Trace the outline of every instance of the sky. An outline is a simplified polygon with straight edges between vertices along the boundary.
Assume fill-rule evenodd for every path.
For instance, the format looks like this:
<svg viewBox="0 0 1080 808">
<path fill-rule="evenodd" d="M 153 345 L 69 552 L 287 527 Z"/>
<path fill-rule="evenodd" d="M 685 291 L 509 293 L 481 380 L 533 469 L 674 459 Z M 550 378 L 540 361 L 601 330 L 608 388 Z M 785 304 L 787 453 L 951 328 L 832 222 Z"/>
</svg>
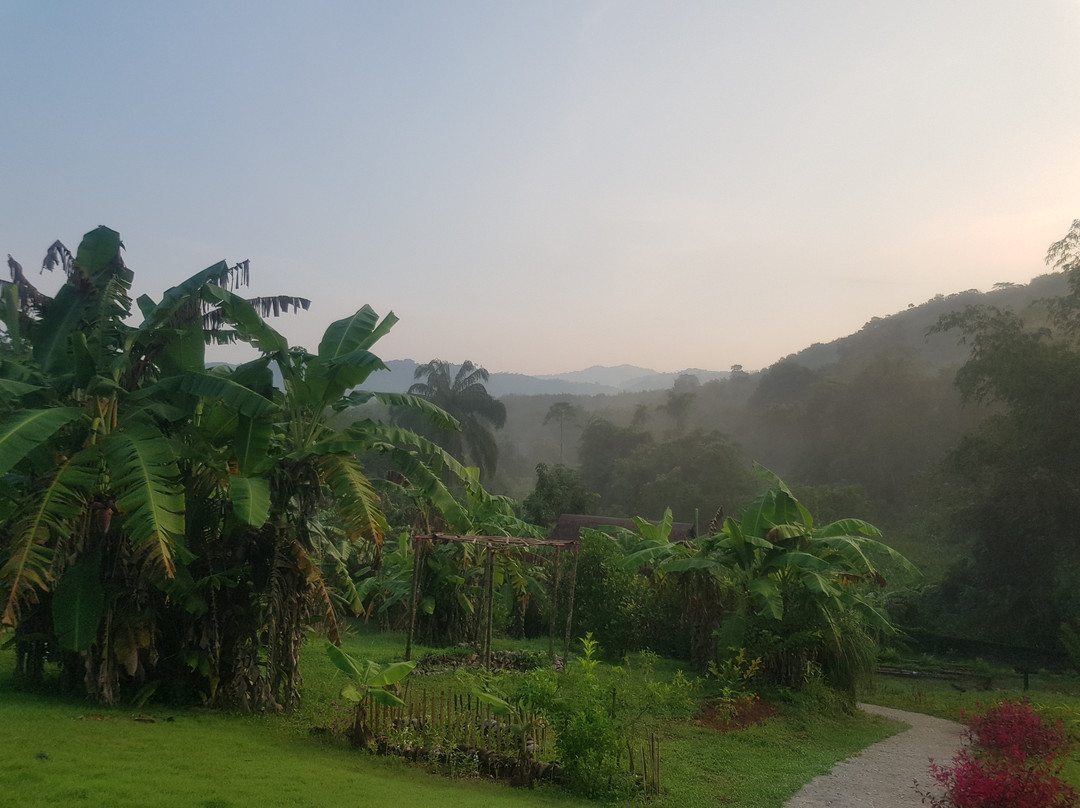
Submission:
<svg viewBox="0 0 1080 808">
<path fill-rule="evenodd" d="M 625 363 L 666 371 L 764 367 L 804 347 L 850 334 L 868 321 L 942 294 L 1029 280 L 1045 271 L 1044 252 L 1080 215 L 1079 3 L 1072 0 L 755 1 L 461 0 L 374 2 L 147 2 L 0 0 L 0 250 L 34 271 L 56 238 L 74 249 L 83 234 L 101 223 L 121 232 L 138 293 L 154 296 L 216 261 L 252 261 L 250 295 L 291 294 L 310 298 L 311 310 L 273 323 L 291 342 L 314 349 L 325 327 L 366 303 L 401 320 L 374 350 L 385 359 L 472 361 L 491 370 L 543 374 Z"/>
</svg>

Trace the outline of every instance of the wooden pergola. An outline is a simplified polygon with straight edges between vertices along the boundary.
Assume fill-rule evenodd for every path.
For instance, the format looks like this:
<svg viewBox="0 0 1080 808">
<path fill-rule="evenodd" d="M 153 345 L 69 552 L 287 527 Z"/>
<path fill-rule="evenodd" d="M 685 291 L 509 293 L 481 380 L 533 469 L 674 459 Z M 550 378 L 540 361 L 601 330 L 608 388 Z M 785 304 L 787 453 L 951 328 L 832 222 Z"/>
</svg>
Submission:
<svg viewBox="0 0 1080 808">
<path fill-rule="evenodd" d="M 565 550 L 574 550 L 573 571 L 570 582 L 568 613 L 565 630 L 564 657 L 568 654 L 571 637 L 574 597 L 579 556 L 580 536 L 571 540 L 558 538 L 540 539 L 525 537 L 446 534 L 437 532 L 425 535 L 412 535 L 411 540 L 414 557 L 412 587 L 405 659 L 411 659 L 417 611 L 421 597 L 421 576 L 423 560 L 430 548 L 439 543 L 473 544 L 487 549 L 481 603 L 481 658 L 485 667 L 490 667 L 493 626 L 494 586 L 494 557 L 498 549 L 550 547 L 555 549 L 552 583 L 552 596 L 549 635 L 549 655 L 554 658 L 557 600 L 558 592 L 560 555 Z"/>
<path fill-rule="evenodd" d="M 554 659 L 560 557 L 563 551 L 574 551 L 574 559 L 570 585 L 567 617 L 564 636 L 564 658 L 568 656 L 571 642 L 574 600 L 582 529 L 598 529 L 605 527 L 635 528 L 634 520 L 611 517 L 571 514 L 562 514 L 548 539 L 525 537 L 468 535 L 437 533 L 411 536 L 414 558 L 412 587 L 405 659 L 410 661 L 418 607 L 421 599 L 421 572 L 424 554 L 437 543 L 473 544 L 486 549 L 485 573 L 482 587 L 480 653 L 484 666 L 490 668 L 493 619 L 494 556 L 497 549 L 550 547 L 555 548 L 549 638 L 549 655 Z M 693 540 L 695 534 L 694 526 L 688 523 L 673 523 L 670 540 L 681 542 Z"/>
</svg>

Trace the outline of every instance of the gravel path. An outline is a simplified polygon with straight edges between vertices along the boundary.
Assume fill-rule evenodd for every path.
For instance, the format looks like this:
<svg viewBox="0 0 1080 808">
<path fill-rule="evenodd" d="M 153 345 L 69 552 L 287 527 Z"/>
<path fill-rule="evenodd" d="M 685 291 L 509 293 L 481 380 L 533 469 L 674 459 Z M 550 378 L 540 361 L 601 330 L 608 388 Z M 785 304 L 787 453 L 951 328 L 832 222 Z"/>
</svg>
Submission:
<svg viewBox="0 0 1080 808">
<path fill-rule="evenodd" d="M 859 704 L 864 711 L 894 719 L 910 725 L 910 729 L 871 746 L 838 764 L 827 774 L 816 777 L 789 800 L 782 808 L 906 808 L 924 805 L 912 786 L 916 779 L 922 785 L 929 784 L 928 759 L 932 757 L 939 762 L 948 762 L 961 746 L 961 724 L 916 713 L 871 705 Z"/>
</svg>

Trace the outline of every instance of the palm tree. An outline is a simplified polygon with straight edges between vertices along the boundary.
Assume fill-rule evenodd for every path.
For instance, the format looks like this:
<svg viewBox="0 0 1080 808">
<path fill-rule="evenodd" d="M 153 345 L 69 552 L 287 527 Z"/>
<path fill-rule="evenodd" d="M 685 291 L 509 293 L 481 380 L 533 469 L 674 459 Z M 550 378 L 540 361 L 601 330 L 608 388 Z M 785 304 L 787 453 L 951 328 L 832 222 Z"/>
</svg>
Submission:
<svg viewBox="0 0 1080 808">
<path fill-rule="evenodd" d="M 470 361 L 465 361 L 453 376 L 451 363 L 435 359 L 417 367 L 413 378 L 420 380 L 409 388 L 409 394 L 426 400 L 453 416 L 460 424 L 459 431 L 424 432 L 453 456 L 469 461 L 480 469 L 482 479 L 489 479 L 494 475 L 497 463 L 498 449 L 491 430 L 500 428 L 505 424 L 506 416 L 505 404 L 490 395 L 485 386 L 490 374 L 482 367 L 477 367 Z"/>
<path fill-rule="evenodd" d="M 567 402 L 562 401 L 553 403 L 544 417 L 543 424 L 546 425 L 553 421 L 557 422 L 559 426 L 560 448 L 559 465 L 564 463 L 564 431 L 566 423 L 576 424 L 581 414 L 581 409 Z"/>
</svg>

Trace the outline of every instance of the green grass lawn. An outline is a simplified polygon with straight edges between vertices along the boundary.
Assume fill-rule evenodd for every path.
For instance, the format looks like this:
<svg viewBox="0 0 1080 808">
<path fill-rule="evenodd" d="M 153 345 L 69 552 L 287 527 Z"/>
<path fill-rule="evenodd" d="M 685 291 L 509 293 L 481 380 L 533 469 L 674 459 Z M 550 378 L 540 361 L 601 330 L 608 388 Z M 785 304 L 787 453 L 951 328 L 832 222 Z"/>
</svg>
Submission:
<svg viewBox="0 0 1080 808">
<path fill-rule="evenodd" d="M 456 806 L 580 806 L 588 804 L 552 789 L 524 794 L 495 784 L 476 781 L 456 781 L 432 775 L 394 759 L 371 757 L 315 740 L 298 732 L 296 722 L 270 717 L 240 717 L 209 712 L 154 710 L 155 724 L 132 721 L 130 710 L 106 710 L 74 702 L 12 692 L 0 690 L 0 804 L 16 806 L 159 806 L 163 808 L 245 808 L 249 806 L 356 806 L 421 805 Z"/>
<path fill-rule="evenodd" d="M 802 717 L 782 714 L 766 723 L 737 732 L 725 733 L 685 723 L 669 727 L 662 742 L 662 780 L 669 793 L 666 804 L 688 808 L 727 805 L 743 808 L 778 808 L 806 782 L 829 771 L 835 763 L 905 728 L 900 724 L 864 714 L 853 717 Z"/>
<path fill-rule="evenodd" d="M 313 641 L 304 649 L 304 705 L 291 716 L 242 716 L 149 705 L 142 710 L 156 719 L 152 724 L 135 721 L 130 706 L 106 710 L 81 701 L 19 691 L 11 684 L 12 652 L 0 652 L 0 792 L 3 803 L 31 808 L 57 805 L 246 808 L 250 806 L 371 806 L 402 805 L 458 806 L 583 806 L 592 804 L 550 787 L 529 791 L 472 779 L 453 780 L 392 759 L 375 757 L 310 734 L 311 727 L 322 724 L 344 681 L 326 658 L 322 641 Z M 664 805 L 691 808 L 724 804 L 758 808 L 778 808 L 795 790 L 839 760 L 903 727 L 876 717 L 817 716 L 793 705 L 781 705 L 781 714 L 745 731 L 720 733 L 688 721 L 666 721 L 660 728 Z M 403 653 L 403 636 L 360 631 L 345 640 L 345 649 L 356 657 L 387 661 Z M 439 677 L 418 677 L 413 686 L 439 685 Z M 657 670 L 672 674 L 678 664 L 662 660 Z M 527 645 L 546 650 L 546 641 Z M 504 642 L 503 647 L 521 647 L 521 643 Z"/>
</svg>

